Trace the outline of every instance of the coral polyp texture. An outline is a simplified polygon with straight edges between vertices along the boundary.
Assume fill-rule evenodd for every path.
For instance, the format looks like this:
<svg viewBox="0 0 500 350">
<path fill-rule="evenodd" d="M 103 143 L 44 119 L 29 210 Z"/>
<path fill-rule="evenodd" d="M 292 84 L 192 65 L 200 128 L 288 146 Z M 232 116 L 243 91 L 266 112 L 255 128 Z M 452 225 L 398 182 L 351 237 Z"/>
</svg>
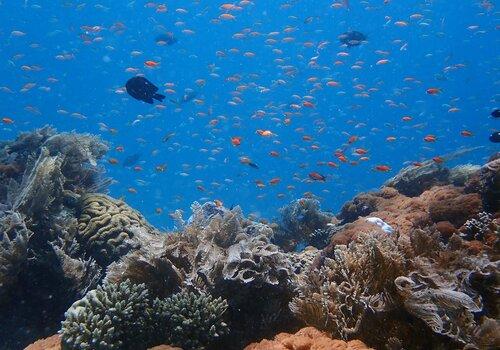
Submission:
<svg viewBox="0 0 500 350">
<path fill-rule="evenodd" d="M 489 349 L 500 348 L 500 291 L 499 155 L 494 155 L 484 166 L 460 165 L 450 169 L 433 161 L 423 162 L 421 167 L 407 167 L 378 190 L 359 194 L 343 205 L 338 215 L 322 210 L 319 199 L 302 198 L 288 204 L 274 223 L 245 216 L 239 206 L 226 208 L 218 201 L 192 204 L 192 214 L 185 219 L 180 211 L 174 211 L 175 229 L 165 233 L 149 224 L 139 211 L 105 193 L 109 181 L 100 162 L 108 147 L 98 138 L 88 134 L 60 133 L 44 127 L 0 145 L 0 349 L 19 349 L 36 340 L 60 333 L 45 340 L 49 347 L 68 349 L 171 349 L 176 346 L 185 350 L 296 349 Z M 457 160 L 463 151 L 443 157 Z"/>
<path fill-rule="evenodd" d="M 132 227 L 150 227 L 142 215 L 130 207 L 123 201 L 114 199 L 104 194 L 90 193 L 82 196 L 79 203 L 80 209 L 78 215 L 78 232 L 77 239 L 79 243 L 86 247 L 87 253 L 103 266 L 107 265 L 138 246 L 138 242 L 133 240 L 133 232 Z"/>
</svg>

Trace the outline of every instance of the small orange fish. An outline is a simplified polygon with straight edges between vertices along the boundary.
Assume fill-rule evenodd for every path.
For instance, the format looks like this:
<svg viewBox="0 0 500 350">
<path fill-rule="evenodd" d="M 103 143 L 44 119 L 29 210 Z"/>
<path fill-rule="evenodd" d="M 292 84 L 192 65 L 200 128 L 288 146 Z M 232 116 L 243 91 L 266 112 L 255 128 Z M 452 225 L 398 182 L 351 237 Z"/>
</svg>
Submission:
<svg viewBox="0 0 500 350">
<path fill-rule="evenodd" d="M 391 170 L 391 168 L 389 166 L 385 165 L 377 165 L 376 167 L 375 165 L 375 170 L 383 172 L 387 172 Z"/>
<path fill-rule="evenodd" d="M 14 120 L 8 117 L 3 117 L 2 119 L 2 123 L 6 124 L 10 124 L 14 123 Z"/>
<path fill-rule="evenodd" d="M 263 130 L 259 129 L 255 132 L 261 136 L 266 137 L 270 137 L 276 135 L 269 130 Z"/>
<path fill-rule="evenodd" d="M 118 159 L 114 158 L 109 158 L 108 161 L 109 164 L 114 165 L 118 164 L 119 163 Z"/>
<path fill-rule="evenodd" d="M 163 209 L 161 207 L 157 207 L 156 209 L 155 207 L 155 212 L 157 215 L 161 215 L 163 213 Z"/>
<path fill-rule="evenodd" d="M 436 95 L 441 93 L 441 89 L 437 88 L 428 88 L 426 91 L 427 94 L 432 95 Z"/>
<path fill-rule="evenodd" d="M 403 116 L 402 118 L 402 122 L 403 121 L 407 122 L 412 120 L 413 118 L 410 116 Z"/>
<path fill-rule="evenodd" d="M 353 135 L 349 137 L 348 142 L 350 144 L 351 144 L 358 140 L 358 136 L 354 135 Z"/>
<path fill-rule="evenodd" d="M 271 185 L 275 185 L 279 183 L 282 180 L 278 177 L 274 177 L 276 178 L 271 178 L 273 179 L 269 180 L 269 182 Z"/>
<path fill-rule="evenodd" d="M 314 181 L 319 181 L 324 182 L 326 181 L 326 177 L 323 175 L 317 172 L 312 172 L 308 174 L 309 178 L 313 180 Z"/>
<path fill-rule="evenodd" d="M 160 63 L 155 61 L 149 60 L 144 62 L 144 65 L 148 67 L 153 68 L 157 67 L 159 64 Z"/>
<path fill-rule="evenodd" d="M 367 153 L 368 151 L 362 148 L 356 148 L 354 152 L 359 155 L 363 155 Z"/>
<path fill-rule="evenodd" d="M 430 134 L 424 137 L 424 141 L 429 142 L 435 142 L 437 139 L 435 135 Z"/>
<path fill-rule="evenodd" d="M 463 130 L 460 132 L 461 136 L 465 137 L 469 137 L 473 136 L 473 133 L 471 131 L 467 130 Z"/>
<path fill-rule="evenodd" d="M 233 136 L 235 137 L 231 137 L 231 144 L 234 146 L 240 146 L 241 144 L 242 138 L 238 136 Z"/>
<path fill-rule="evenodd" d="M 312 102 L 308 101 L 305 101 L 301 104 L 305 107 L 311 108 L 315 108 L 315 106 Z"/>
<path fill-rule="evenodd" d="M 442 157 L 438 156 L 434 157 L 432 159 L 435 163 L 440 164 L 444 162 L 444 159 Z"/>
<path fill-rule="evenodd" d="M 118 146 L 114 149 L 118 152 L 124 152 L 124 147 L 122 146 Z"/>
<path fill-rule="evenodd" d="M 276 151 L 270 151 L 269 154 L 271 157 L 279 157 L 279 153 Z"/>
</svg>

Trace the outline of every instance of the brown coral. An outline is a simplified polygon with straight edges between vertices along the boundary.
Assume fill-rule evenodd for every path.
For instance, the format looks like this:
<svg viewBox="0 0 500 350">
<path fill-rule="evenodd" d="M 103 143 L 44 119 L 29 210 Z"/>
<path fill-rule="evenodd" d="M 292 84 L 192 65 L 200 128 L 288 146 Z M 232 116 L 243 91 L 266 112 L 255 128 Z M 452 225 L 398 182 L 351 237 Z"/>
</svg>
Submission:
<svg viewBox="0 0 500 350">
<path fill-rule="evenodd" d="M 77 239 L 85 248 L 89 255 L 95 258 L 97 262 L 103 266 L 107 266 L 110 262 L 115 261 L 130 250 L 138 247 L 138 242 L 131 239 L 134 237 L 132 227 L 144 227 L 153 232 L 152 228 L 146 221 L 141 214 L 130 207 L 124 202 L 113 198 L 103 194 L 92 193 L 82 196 L 80 203 L 81 208 L 78 217 L 78 234 Z"/>
<path fill-rule="evenodd" d="M 281 333 L 275 336 L 273 340 L 263 340 L 258 343 L 253 343 L 245 347 L 244 350 L 361 350 L 370 349 L 362 342 L 358 340 L 354 340 L 347 342 L 340 340 L 336 340 L 331 338 L 326 334 L 313 327 L 306 327 L 293 334 L 285 333 Z"/>
<path fill-rule="evenodd" d="M 358 336 L 362 333 L 367 314 L 382 312 L 388 307 L 391 297 L 395 292 L 392 282 L 397 277 L 405 273 L 405 262 L 393 239 L 385 234 L 362 234 L 348 246 L 336 246 L 333 258 L 325 258 L 324 265 L 318 270 L 306 272 L 300 276 L 299 289 L 299 295 L 292 300 L 290 307 L 296 316 L 308 324 L 330 332 L 336 336 L 346 339 Z"/>
</svg>

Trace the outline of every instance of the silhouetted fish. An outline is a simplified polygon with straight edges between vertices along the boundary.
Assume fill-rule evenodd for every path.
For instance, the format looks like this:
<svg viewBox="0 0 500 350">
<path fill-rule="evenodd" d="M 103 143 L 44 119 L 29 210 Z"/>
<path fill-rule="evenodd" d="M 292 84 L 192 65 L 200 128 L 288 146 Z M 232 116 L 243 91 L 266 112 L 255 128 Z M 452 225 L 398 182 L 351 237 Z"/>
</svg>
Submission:
<svg viewBox="0 0 500 350">
<path fill-rule="evenodd" d="M 349 47 L 357 46 L 361 44 L 365 41 L 366 41 L 366 36 L 362 33 L 358 31 L 349 31 L 339 35 L 339 41 Z"/>
<path fill-rule="evenodd" d="M 155 39 L 155 42 L 159 45 L 166 45 L 170 46 L 176 43 L 177 43 L 178 40 L 177 40 L 172 32 L 168 32 L 163 34 L 158 35 Z"/>
<path fill-rule="evenodd" d="M 500 131 L 495 131 L 497 132 L 494 132 L 490 135 L 489 140 L 494 143 L 500 143 Z"/>
<path fill-rule="evenodd" d="M 129 95 L 138 100 L 143 101 L 150 104 L 153 104 L 153 98 L 161 102 L 166 96 L 155 93 L 159 90 L 155 85 L 145 78 L 140 76 L 136 76 L 128 80 L 126 84 L 126 89 Z"/>
<path fill-rule="evenodd" d="M 500 118 L 500 109 L 496 109 L 491 112 L 491 116 L 494 118 Z"/>
</svg>

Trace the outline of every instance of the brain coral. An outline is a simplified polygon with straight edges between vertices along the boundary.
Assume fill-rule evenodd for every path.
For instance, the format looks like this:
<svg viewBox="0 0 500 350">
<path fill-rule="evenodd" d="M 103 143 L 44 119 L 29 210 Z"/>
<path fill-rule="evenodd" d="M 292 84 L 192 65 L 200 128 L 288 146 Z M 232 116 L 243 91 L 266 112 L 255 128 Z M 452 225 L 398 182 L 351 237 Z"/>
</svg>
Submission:
<svg viewBox="0 0 500 350">
<path fill-rule="evenodd" d="M 84 246 L 86 250 L 100 265 L 104 266 L 117 259 L 132 249 L 137 247 L 138 243 L 130 239 L 134 237 L 132 227 L 142 227 L 151 228 L 143 216 L 129 206 L 123 201 L 114 199 L 104 194 L 91 193 L 82 196 L 80 204 L 80 210 L 78 218 L 78 241 Z"/>
<path fill-rule="evenodd" d="M 75 302 L 65 314 L 66 318 L 62 323 L 62 349 L 95 350 L 120 349 L 145 349 L 148 338 L 146 332 L 151 324 L 147 311 L 151 306 L 148 296 L 148 292 L 144 285 L 135 285 L 126 281 L 119 284 L 107 284 L 87 293 L 85 297 Z"/>
</svg>

